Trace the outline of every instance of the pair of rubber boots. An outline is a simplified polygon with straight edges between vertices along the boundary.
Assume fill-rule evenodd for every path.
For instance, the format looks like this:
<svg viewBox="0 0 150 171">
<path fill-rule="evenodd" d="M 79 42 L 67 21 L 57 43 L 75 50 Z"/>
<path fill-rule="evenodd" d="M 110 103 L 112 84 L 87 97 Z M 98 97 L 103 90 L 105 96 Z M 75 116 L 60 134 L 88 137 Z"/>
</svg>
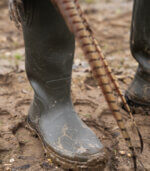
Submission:
<svg viewBox="0 0 150 171">
<path fill-rule="evenodd" d="M 71 99 L 70 92 L 72 68 L 75 45 L 74 35 L 70 32 L 58 10 L 53 6 L 50 0 L 24 0 L 23 3 L 24 13 L 20 12 L 22 16 L 22 26 L 24 35 L 26 58 L 26 70 L 28 78 L 35 93 L 34 98 L 29 111 L 28 121 L 31 127 L 37 132 L 43 143 L 48 153 L 53 161 L 65 168 L 71 168 L 77 170 L 103 170 L 106 165 L 109 156 L 101 143 L 94 133 L 82 122 L 74 110 Z M 139 40 L 145 42 L 148 40 L 150 32 L 143 32 L 139 36 L 138 31 L 142 31 L 144 20 L 142 24 L 135 18 L 132 30 L 133 31 L 131 45 L 133 54 L 138 61 L 140 65 L 132 84 L 131 85 L 126 94 L 129 104 L 149 105 L 150 98 L 148 97 L 150 83 L 149 74 L 150 68 L 148 64 L 148 52 L 143 43 L 138 47 L 136 40 L 139 44 Z M 140 8 L 142 2 L 149 2 L 145 0 L 142 0 L 137 8 Z M 136 14 L 138 10 L 134 10 L 134 15 L 141 16 Z M 146 26 L 146 22 L 150 15 L 148 15 L 146 19 L 144 16 Z M 140 30 L 134 30 L 136 26 Z M 148 34 L 146 37 L 142 34 Z M 144 8 L 143 15 L 146 10 Z M 146 12 L 150 14 L 150 10 Z"/>
</svg>

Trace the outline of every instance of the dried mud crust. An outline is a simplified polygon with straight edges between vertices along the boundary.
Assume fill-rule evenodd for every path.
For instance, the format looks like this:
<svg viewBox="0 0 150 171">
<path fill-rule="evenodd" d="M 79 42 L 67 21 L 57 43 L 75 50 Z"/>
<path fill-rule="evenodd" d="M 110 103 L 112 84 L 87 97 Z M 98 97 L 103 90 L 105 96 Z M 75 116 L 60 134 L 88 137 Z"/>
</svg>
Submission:
<svg viewBox="0 0 150 171">
<path fill-rule="evenodd" d="M 108 158 L 111 158 L 109 157 L 108 156 L 108 150 L 107 153 L 107 157 L 106 154 L 106 149 L 101 151 L 101 154 L 93 156 L 91 156 L 91 160 L 90 158 L 87 162 L 80 162 L 71 160 L 63 157 L 59 155 L 50 148 L 44 141 L 38 130 L 33 126 L 29 118 L 27 118 L 28 128 L 33 132 L 38 135 L 39 138 L 43 146 L 43 148 L 48 157 L 50 157 L 53 162 L 60 167 L 66 169 L 71 169 L 77 171 L 101 171 L 105 169 L 108 162 Z"/>
</svg>

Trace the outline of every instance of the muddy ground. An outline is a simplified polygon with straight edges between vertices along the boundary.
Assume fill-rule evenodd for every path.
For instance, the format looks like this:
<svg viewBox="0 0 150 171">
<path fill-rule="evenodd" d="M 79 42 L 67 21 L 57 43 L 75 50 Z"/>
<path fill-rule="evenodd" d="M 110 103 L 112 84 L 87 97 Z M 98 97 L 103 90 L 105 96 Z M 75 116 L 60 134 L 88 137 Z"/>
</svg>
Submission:
<svg viewBox="0 0 150 171">
<path fill-rule="evenodd" d="M 28 109 L 33 97 L 33 92 L 26 77 L 24 66 L 24 46 L 22 37 L 22 33 L 17 30 L 14 25 L 9 19 L 7 3 L 5 0 L 1 0 L 0 5 L 0 171 L 18 171 L 22 170 L 33 171 L 44 171 L 48 170 L 55 171 L 59 171 L 63 169 L 54 166 L 50 159 L 45 156 L 42 146 L 37 136 L 29 131 L 25 121 L 28 111 Z M 93 129 L 102 142 L 111 152 L 111 159 L 108 165 L 108 170 L 116 170 L 121 171 L 132 170 L 132 160 L 114 119 L 110 112 L 99 88 L 93 79 L 88 65 L 84 58 L 80 48 L 77 45 L 73 70 L 72 95 L 74 105 L 76 110 L 87 125 Z M 107 59 L 114 73 L 118 79 L 123 93 L 132 80 L 136 70 L 137 64 L 130 54 L 129 45 L 130 26 L 132 9 L 132 0 L 103 0 L 99 1 L 93 0 L 81 4 Z M 145 146 L 143 154 L 138 156 L 146 169 L 150 171 L 150 158 L 149 154 L 150 148 L 150 117 L 144 113 L 140 113 L 134 114 L 134 116 L 143 136 Z M 134 143 L 135 147 L 139 150 L 138 138 L 128 114 L 124 113 L 124 118 L 129 131 Z M 140 165 L 138 170 L 145 170 Z"/>
</svg>

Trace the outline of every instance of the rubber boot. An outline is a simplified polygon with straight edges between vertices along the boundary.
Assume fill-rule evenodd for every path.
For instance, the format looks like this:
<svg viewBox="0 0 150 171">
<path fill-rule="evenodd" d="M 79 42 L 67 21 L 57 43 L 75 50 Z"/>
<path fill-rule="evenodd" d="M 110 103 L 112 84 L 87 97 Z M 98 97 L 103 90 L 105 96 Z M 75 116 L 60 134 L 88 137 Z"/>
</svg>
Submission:
<svg viewBox="0 0 150 171">
<path fill-rule="evenodd" d="M 60 165 L 64 168 L 71 168 L 77 170 L 83 168 L 94 171 L 97 170 L 103 170 L 107 162 L 107 154 L 104 147 L 96 136 L 80 119 L 74 110 L 73 107 L 70 95 L 71 79 L 73 58 L 74 56 L 75 42 L 74 37 L 67 27 L 62 17 L 49 0 L 24 0 L 24 13 L 22 25 L 24 35 L 26 58 L 26 70 L 28 78 L 34 91 L 34 99 L 29 111 L 28 121 L 30 126 L 36 131 L 43 143 L 46 150 L 53 162 L 54 162 Z"/>
<path fill-rule="evenodd" d="M 128 103 L 131 107 L 132 108 L 141 107 L 145 109 L 150 107 L 150 1 L 148 0 L 134 0 L 133 15 L 132 19 L 131 36 L 130 45 L 131 43 L 131 51 L 133 56 L 139 64 L 139 66 L 136 73 L 134 78 L 125 95 Z"/>
</svg>

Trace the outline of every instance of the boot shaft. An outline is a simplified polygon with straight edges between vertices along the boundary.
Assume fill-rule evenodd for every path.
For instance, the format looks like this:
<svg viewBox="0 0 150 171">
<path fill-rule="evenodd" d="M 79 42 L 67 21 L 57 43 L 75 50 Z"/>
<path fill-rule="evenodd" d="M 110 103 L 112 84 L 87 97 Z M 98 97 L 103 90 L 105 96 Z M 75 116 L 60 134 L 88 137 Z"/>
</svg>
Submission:
<svg viewBox="0 0 150 171">
<path fill-rule="evenodd" d="M 42 96 L 48 94 L 57 98 L 64 96 L 70 96 L 70 87 L 72 68 L 73 58 L 74 56 L 75 42 L 73 34 L 70 32 L 65 22 L 62 17 L 57 10 L 52 4 L 49 0 L 25 0 L 24 2 L 25 16 L 22 16 L 25 18 L 23 24 L 22 22 L 25 43 L 26 61 L 26 69 L 27 75 L 34 90 L 37 95 Z"/>
<path fill-rule="evenodd" d="M 144 71 L 150 73 L 150 1 L 148 0 L 134 0 L 133 16 L 132 20 L 131 33 L 131 38 L 130 42 L 131 46 L 131 51 L 134 57 L 140 65 Z"/>
</svg>

